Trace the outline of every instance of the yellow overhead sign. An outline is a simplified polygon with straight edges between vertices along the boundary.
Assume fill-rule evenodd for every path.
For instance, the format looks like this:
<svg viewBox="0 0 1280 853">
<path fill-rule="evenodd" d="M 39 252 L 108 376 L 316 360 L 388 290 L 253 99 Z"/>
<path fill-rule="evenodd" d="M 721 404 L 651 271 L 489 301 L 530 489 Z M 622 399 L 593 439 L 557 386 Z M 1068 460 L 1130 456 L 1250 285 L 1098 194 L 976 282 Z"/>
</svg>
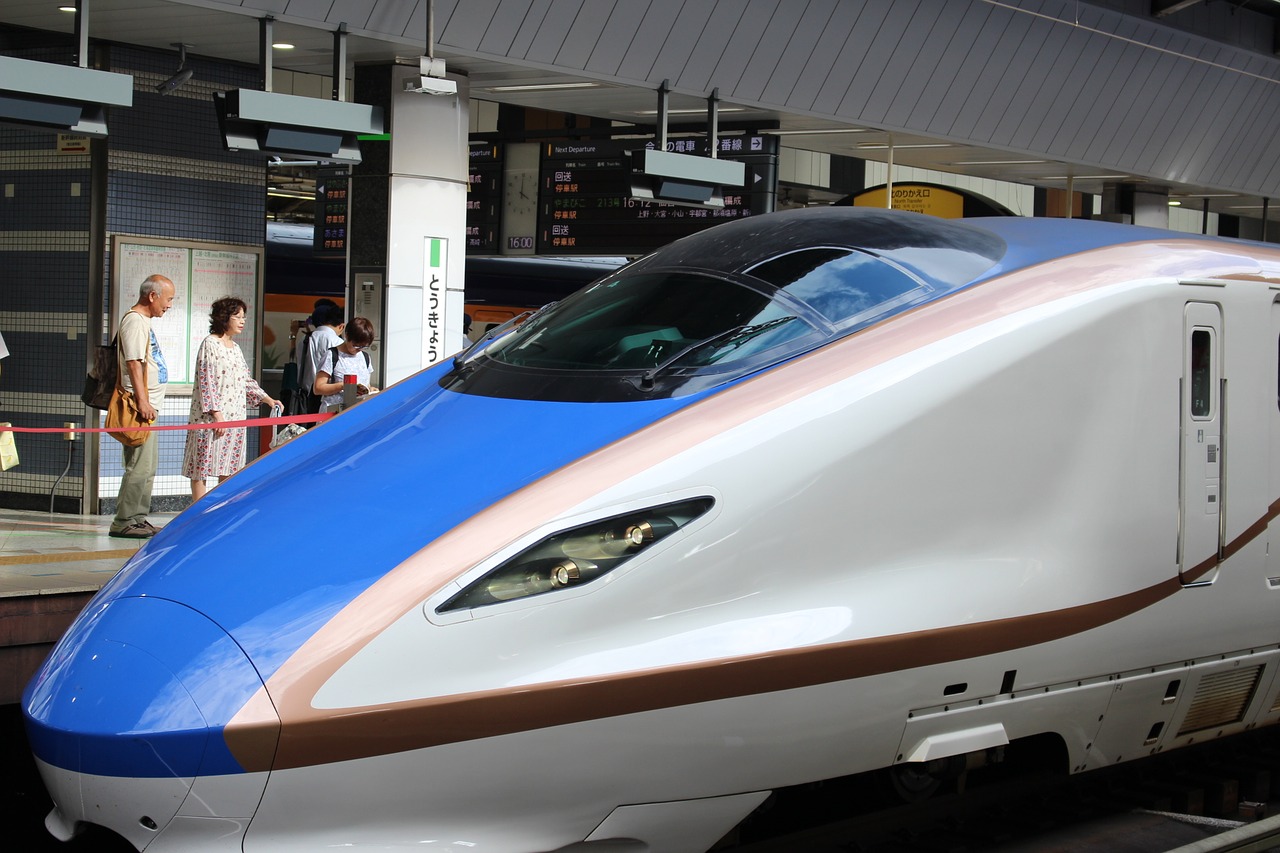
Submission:
<svg viewBox="0 0 1280 853">
<path fill-rule="evenodd" d="M 939 187 L 906 183 L 893 185 L 893 208 L 950 219 L 963 217 L 964 198 L 961 194 Z M 886 208 L 886 189 L 882 186 L 877 188 L 870 189 L 856 196 L 853 201 L 854 206 L 878 207 Z"/>
</svg>

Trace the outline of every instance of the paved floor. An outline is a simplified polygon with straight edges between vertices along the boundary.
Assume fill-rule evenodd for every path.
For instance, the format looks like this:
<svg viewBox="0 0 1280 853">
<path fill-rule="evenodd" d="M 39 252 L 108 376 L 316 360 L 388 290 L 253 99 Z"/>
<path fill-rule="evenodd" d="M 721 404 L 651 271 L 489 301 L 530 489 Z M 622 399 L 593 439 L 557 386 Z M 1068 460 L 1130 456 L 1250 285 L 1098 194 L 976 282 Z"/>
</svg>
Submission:
<svg viewBox="0 0 1280 853">
<path fill-rule="evenodd" d="M 0 597 L 91 591 L 97 590 L 111 578 L 142 543 L 131 540 L 108 537 L 111 516 L 52 514 L 45 512 L 0 509 Z M 176 513 L 153 513 L 150 520 L 158 526 L 164 526 Z"/>
</svg>

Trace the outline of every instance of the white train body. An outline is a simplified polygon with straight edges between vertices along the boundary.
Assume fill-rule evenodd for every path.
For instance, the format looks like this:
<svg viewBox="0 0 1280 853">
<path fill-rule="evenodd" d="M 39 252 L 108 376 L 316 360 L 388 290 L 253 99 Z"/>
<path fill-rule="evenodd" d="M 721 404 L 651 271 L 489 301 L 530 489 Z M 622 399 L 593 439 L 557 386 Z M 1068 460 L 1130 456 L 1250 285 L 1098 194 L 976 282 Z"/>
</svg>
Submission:
<svg viewBox="0 0 1280 853">
<path fill-rule="evenodd" d="M 1092 223 L 984 222 L 962 228 L 996 234 L 1009 248 L 968 283 L 745 372 L 521 479 L 496 500 L 471 496 L 459 479 L 420 480 L 421 491 L 379 489 L 380 464 L 431 453 L 474 471 L 431 412 L 465 397 L 480 446 L 527 432 L 583 441 L 575 418 L 535 427 L 542 415 L 651 406 L 639 396 L 590 402 L 549 394 L 526 419 L 513 399 L 468 387 L 468 370 L 507 343 L 408 381 L 258 462 L 159 534 L 89 608 L 29 688 L 25 702 L 34 748 L 56 805 L 50 828 L 69 835 L 81 821 L 106 825 L 146 850 L 466 849 L 488 853 L 606 849 L 705 851 L 778 787 L 979 752 L 1038 735 L 1059 738 L 1068 771 L 1085 771 L 1280 721 L 1280 568 L 1270 546 L 1280 505 L 1280 249 Z M 89 752 L 71 697 L 105 707 L 120 693 L 134 709 L 88 738 L 112 756 L 111 735 L 142 742 L 163 729 L 173 683 L 138 701 L 135 681 L 88 671 L 96 645 L 129 646 L 140 622 L 157 632 L 173 606 L 206 616 L 241 647 L 262 683 L 222 695 L 217 666 L 167 662 L 203 721 L 236 764 L 164 774 L 69 757 Z M 253 597 L 253 588 L 207 584 L 181 598 L 162 585 L 183 572 L 211 572 L 219 531 L 298 518 L 279 497 L 303 467 L 358 519 L 350 543 L 313 559 L 367 562 L 377 576 L 330 599 L 333 577 L 273 598 L 237 625 L 199 594 Z M 482 603 L 473 592 L 498 568 L 564 531 L 674 503 L 677 527 L 590 581 Z M 408 554 L 383 556 L 383 536 L 407 535 L 401 515 L 382 525 L 379 507 L 410 503 L 425 515 L 446 504 L 462 516 Z M 809 228 L 864 224 L 911 231 L 919 216 L 835 209 L 760 218 Z M 714 254 L 716 229 L 682 242 Z M 225 640 L 192 644 L 192 660 Z M 660 266 L 669 248 L 635 266 Z"/>
</svg>

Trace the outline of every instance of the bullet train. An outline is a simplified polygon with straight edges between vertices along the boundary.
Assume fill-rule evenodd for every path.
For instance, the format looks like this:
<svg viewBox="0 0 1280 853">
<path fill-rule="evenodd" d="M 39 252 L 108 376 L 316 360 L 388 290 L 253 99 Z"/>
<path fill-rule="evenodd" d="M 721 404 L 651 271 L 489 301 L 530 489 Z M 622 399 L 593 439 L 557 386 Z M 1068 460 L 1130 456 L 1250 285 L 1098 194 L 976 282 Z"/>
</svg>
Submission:
<svg viewBox="0 0 1280 853">
<path fill-rule="evenodd" d="M 952 222 L 904 212 L 831 207 L 751 217 L 677 241 L 357 406 L 260 459 L 184 512 L 143 547 L 86 608 L 24 691 L 29 741 L 54 804 L 45 826 L 61 839 L 96 823 L 146 851 L 459 850 L 490 853 L 707 851 L 780 788 L 875 770 L 920 793 L 947 770 L 1043 743 L 1062 772 L 1080 773 L 1280 721 L 1280 482 L 1280 248 L 1107 223 L 1006 218 Z"/>
</svg>

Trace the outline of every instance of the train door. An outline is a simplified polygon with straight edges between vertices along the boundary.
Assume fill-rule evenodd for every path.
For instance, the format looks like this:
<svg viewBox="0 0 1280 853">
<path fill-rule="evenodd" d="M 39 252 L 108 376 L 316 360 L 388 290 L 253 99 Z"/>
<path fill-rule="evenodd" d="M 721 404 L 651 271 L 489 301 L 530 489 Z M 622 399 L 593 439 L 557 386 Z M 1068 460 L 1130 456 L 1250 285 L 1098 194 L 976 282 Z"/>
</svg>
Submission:
<svg viewBox="0 0 1280 853">
<path fill-rule="evenodd" d="M 1270 444 L 1270 458 L 1269 497 L 1274 501 L 1280 494 L 1280 296 L 1276 296 L 1272 304 L 1270 322 L 1272 348 L 1271 353 L 1275 359 L 1277 402 L 1277 407 L 1270 412 L 1269 422 Z M 1280 588 L 1280 549 L 1276 544 L 1276 537 L 1273 531 L 1269 537 L 1267 571 L 1269 587 L 1273 589 Z M 1273 523 L 1270 530 L 1274 531 L 1277 529 Z"/>
<path fill-rule="evenodd" d="M 1223 451 L 1222 322 L 1220 305 L 1201 302 L 1187 302 L 1184 315 L 1184 345 L 1181 402 L 1181 518 L 1178 554 L 1180 575 L 1184 584 L 1210 584 L 1216 576 L 1221 545 L 1222 461 Z"/>
</svg>

